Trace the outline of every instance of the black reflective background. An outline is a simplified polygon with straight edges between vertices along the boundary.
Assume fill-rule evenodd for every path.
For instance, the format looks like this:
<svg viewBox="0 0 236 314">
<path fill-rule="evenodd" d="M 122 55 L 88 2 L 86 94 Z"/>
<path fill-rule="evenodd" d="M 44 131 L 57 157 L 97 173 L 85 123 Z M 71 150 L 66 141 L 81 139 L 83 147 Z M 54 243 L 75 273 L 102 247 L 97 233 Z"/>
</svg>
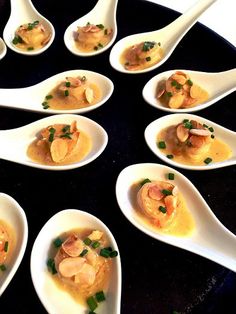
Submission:
<svg viewBox="0 0 236 314">
<path fill-rule="evenodd" d="M 163 163 L 147 148 L 144 139 L 144 130 L 148 123 L 166 114 L 146 104 L 142 98 L 142 89 L 149 79 L 160 72 L 173 69 L 184 69 L 215 72 L 227 70 L 236 67 L 236 49 L 213 32 L 198 23 L 189 32 L 180 43 L 168 61 L 158 69 L 145 74 L 127 75 L 116 72 L 109 64 L 109 50 L 98 56 L 87 58 L 80 58 L 71 54 L 64 45 L 63 38 L 64 32 L 69 24 L 89 11 L 96 4 L 94 0 L 80 1 L 32 0 L 35 7 L 54 24 L 56 36 L 51 47 L 41 55 L 30 57 L 17 54 L 9 49 L 4 59 L 0 61 L 0 88 L 13 88 L 30 86 L 60 72 L 73 69 L 85 69 L 95 71 L 107 76 L 114 82 L 115 90 L 109 101 L 99 108 L 84 115 L 103 125 L 109 136 L 108 146 L 99 158 L 84 167 L 65 172 L 52 172 L 35 169 L 9 162 L 0 159 L 0 191 L 8 194 L 15 198 L 26 212 L 29 226 L 29 237 L 26 252 L 17 273 L 0 299 L 0 312 L 25 314 L 32 313 L 46 313 L 37 296 L 32 283 L 30 273 L 30 255 L 33 243 L 41 228 L 52 215 L 63 209 L 72 208 L 83 210 L 95 215 L 103 221 L 111 230 L 119 246 L 122 264 L 122 295 L 121 314 L 168 314 L 175 310 L 182 313 L 212 314 L 225 313 L 235 313 L 234 297 L 236 293 L 236 275 L 222 266 L 194 254 L 157 241 L 143 234 L 127 221 L 117 205 L 115 194 L 115 184 L 118 175 L 123 168 L 131 164 L 145 162 Z M 236 206 L 235 195 L 236 169 L 232 166 L 226 168 L 203 172 L 179 170 L 190 179 L 203 196 L 213 211 L 226 227 L 236 234 Z M 119 0 L 117 13 L 118 25 L 118 35 L 117 40 L 129 34 L 162 28 L 175 19 L 179 14 L 163 7 L 147 2 L 136 0 Z M 196 113 L 235 131 L 236 112 L 235 107 L 236 95 L 235 92 L 212 106 Z M 24 125 L 44 117 L 46 115 L 11 109 L 0 108 L 0 129 L 9 129 Z M 6 0 L 0 0 L 0 35 L 10 14 L 10 3 Z"/>
</svg>

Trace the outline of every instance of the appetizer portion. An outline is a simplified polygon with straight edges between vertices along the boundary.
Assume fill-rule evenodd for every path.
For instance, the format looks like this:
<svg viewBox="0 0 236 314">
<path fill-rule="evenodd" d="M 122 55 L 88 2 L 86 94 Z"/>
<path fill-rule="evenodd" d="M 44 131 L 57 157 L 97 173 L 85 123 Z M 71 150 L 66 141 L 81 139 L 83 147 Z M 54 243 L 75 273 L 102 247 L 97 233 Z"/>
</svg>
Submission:
<svg viewBox="0 0 236 314">
<path fill-rule="evenodd" d="M 178 236 L 186 236 L 191 234 L 194 229 L 194 222 L 186 206 L 185 201 L 177 186 L 173 182 L 174 178 L 174 174 L 168 174 L 168 181 L 160 181 L 154 180 L 152 181 L 147 178 L 134 185 L 137 205 L 137 211 L 140 215 L 142 221 L 146 223 L 153 228 L 164 233 L 171 234 Z"/>
<path fill-rule="evenodd" d="M 195 106 L 206 101 L 209 97 L 208 93 L 194 82 L 191 79 L 185 72 L 178 71 L 173 74 L 166 80 L 159 82 L 156 92 L 156 98 L 160 100 L 163 105 L 170 108 L 175 109 L 187 108 Z"/>
<path fill-rule="evenodd" d="M 29 51 L 32 50 L 37 50 L 41 48 L 47 44 L 51 37 L 51 33 L 47 31 L 43 25 L 43 24 L 38 21 L 33 21 L 35 22 L 24 24 L 19 26 L 15 32 L 15 36 L 12 42 L 14 45 L 20 49 Z"/>
<path fill-rule="evenodd" d="M 84 75 L 80 77 L 66 77 L 66 79 L 58 84 L 45 98 L 42 104 L 43 108 L 45 109 L 66 110 L 82 108 L 90 106 L 95 104 L 99 102 L 101 98 L 101 91 L 97 85 L 89 81 Z"/>
<path fill-rule="evenodd" d="M 77 129 L 77 124 L 75 120 L 71 125 L 65 124 L 57 124 L 51 125 L 45 128 L 39 133 L 38 138 L 34 142 L 30 144 L 27 151 L 27 155 L 33 160 L 43 164 L 52 165 L 68 164 L 70 163 L 77 162 L 82 159 L 87 155 L 91 148 L 91 142 L 87 135 Z"/>
<path fill-rule="evenodd" d="M 85 26 L 77 28 L 77 32 L 75 32 L 75 42 L 78 49 L 85 52 L 89 52 L 100 49 L 107 45 L 110 41 L 112 37 L 114 31 L 110 28 L 105 27 L 103 24 L 99 24 L 95 25 L 88 22 Z"/>
<path fill-rule="evenodd" d="M 10 260 L 14 247 L 15 241 L 15 237 L 14 233 L 12 229 L 5 221 L 1 220 L 0 221 L 0 275 L 1 277 L 1 273 L 7 270 L 8 264 Z"/>
<path fill-rule="evenodd" d="M 121 62 L 127 70 L 134 71 L 141 70 L 152 66 L 160 61 L 163 55 L 163 50 L 162 52 L 161 44 L 154 41 L 145 41 L 138 44 L 136 44 L 126 49 L 123 53 L 121 57 Z"/>
<path fill-rule="evenodd" d="M 157 145 L 160 150 L 170 159 L 174 158 L 175 161 L 185 164 L 200 165 L 208 164 L 212 162 L 217 162 L 222 161 L 227 159 L 231 157 L 232 152 L 229 146 L 221 141 L 215 137 L 213 128 L 204 124 L 202 124 L 194 120 L 189 120 L 187 119 L 176 125 L 172 125 L 162 130 L 157 136 Z"/>
<path fill-rule="evenodd" d="M 59 238 L 55 239 L 51 248 L 50 257 L 47 262 L 48 269 L 53 274 L 53 278 L 58 286 L 60 288 L 66 291 L 78 302 L 84 305 L 87 304 L 90 311 L 94 311 L 98 305 L 98 303 L 106 300 L 106 291 L 109 286 L 109 282 L 112 270 L 112 259 L 118 255 L 118 252 L 112 249 L 105 234 L 101 230 L 83 229 L 69 231 L 59 236 Z"/>
</svg>

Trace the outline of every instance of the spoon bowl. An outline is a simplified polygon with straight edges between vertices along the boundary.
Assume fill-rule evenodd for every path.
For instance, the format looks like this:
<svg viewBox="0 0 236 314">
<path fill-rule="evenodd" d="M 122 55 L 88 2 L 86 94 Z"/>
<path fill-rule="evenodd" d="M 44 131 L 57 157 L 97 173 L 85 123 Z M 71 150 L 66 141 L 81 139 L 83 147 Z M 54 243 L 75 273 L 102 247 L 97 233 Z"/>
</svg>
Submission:
<svg viewBox="0 0 236 314">
<path fill-rule="evenodd" d="M 76 113 L 81 114 L 97 108 L 103 104 L 109 99 L 113 92 L 114 86 L 111 80 L 105 76 L 101 74 L 94 72 L 86 70 L 70 70 L 55 75 L 35 85 L 27 87 L 22 88 L 0 89 L 0 106 L 18 109 L 33 111 L 43 113 L 53 114 L 64 113 Z M 45 96 L 61 82 L 65 80 L 66 77 L 78 77 L 81 76 L 86 76 L 87 79 L 97 85 L 101 92 L 101 99 L 95 104 L 81 108 L 76 109 L 64 110 L 58 110 L 47 108 L 49 109 L 44 109 L 42 103 L 44 102 Z"/>
<path fill-rule="evenodd" d="M 172 166 L 190 170 L 209 170 L 228 166 L 236 164 L 236 132 L 232 131 L 217 124 L 211 121 L 196 115 L 190 114 L 169 114 L 154 121 L 149 124 L 146 128 L 144 134 L 147 145 L 156 156 L 165 162 L 170 164 Z M 214 130 L 215 137 L 219 139 L 225 143 L 231 148 L 232 152 L 232 156 L 228 159 L 221 162 L 214 162 L 204 165 L 190 165 L 178 163 L 174 159 L 170 159 L 164 154 L 161 151 L 157 146 L 157 136 L 160 131 L 169 126 L 174 125 L 181 123 L 184 119 L 195 120 L 201 123 L 212 127 Z"/>
<path fill-rule="evenodd" d="M 108 137 L 106 132 L 99 124 L 88 118 L 81 116 L 69 114 L 64 114 L 60 115 L 55 115 L 42 119 L 21 127 L 9 130 L 0 130 L 0 145 L 5 148 L 0 153 L 0 158 L 10 161 L 37 168 L 48 170 L 67 170 L 77 168 L 86 165 L 94 160 L 102 153 L 106 146 L 108 141 Z M 27 154 L 27 150 L 30 144 L 37 138 L 37 134 L 43 129 L 53 124 L 70 124 L 75 120 L 77 123 L 78 129 L 86 134 L 91 140 L 92 146 L 88 154 L 80 161 L 65 165 L 56 165 L 54 166 L 41 164 L 30 159 Z"/>
<path fill-rule="evenodd" d="M 165 27 L 161 29 L 153 31 L 134 34 L 123 38 L 116 43 L 111 50 L 109 60 L 112 67 L 116 70 L 123 73 L 130 74 L 136 74 L 148 72 L 157 68 L 163 64 L 170 56 L 180 41 L 196 22 L 199 17 L 209 6 L 213 4 L 217 0 L 200 0 L 192 7 L 180 16 L 174 21 Z M 133 71 L 125 69 L 120 59 L 122 54 L 127 48 L 145 41 L 160 43 L 163 51 L 163 56 L 161 60 L 157 63 L 149 67 L 139 70 Z"/>
<path fill-rule="evenodd" d="M 87 57 L 94 56 L 103 52 L 110 48 L 114 42 L 116 38 L 117 34 L 117 30 L 116 13 L 118 0 L 98 0 L 95 6 L 92 10 L 82 17 L 78 19 L 68 26 L 65 32 L 64 37 L 64 42 L 69 51 L 75 55 L 83 57 Z M 94 51 L 88 52 L 81 51 L 76 45 L 74 35 L 76 31 L 78 26 L 84 27 L 88 23 L 96 25 L 102 24 L 106 27 L 113 29 L 113 34 L 112 38 L 107 45 Z"/>
<path fill-rule="evenodd" d="M 12 229 L 16 236 L 15 242 L 15 246 L 11 257 L 8 263 L 5 271 L 1 273 L 0 278 L 0 296 L 1 296 L 9 284 L 11 280 L 16 272 L 23 258 L 27 243 L 28 235 L 28 226 L 26 216 L 24 211 L 18 203 L 10 196 L 4 193 L 0 193 L 0 219 L 7 223 Z"/>
<path fill-rule="evenodd" d="M 186 250 L 207 258 L 236 272 L 236 253 L 234 249 L 236 242 L 236 236 L 232 233 L 217 219 L 199 192 L 195 187 L 184 175 L 172 168 L 163 165 L 150 163 L 144 163 L 131 165 L 122 170 L 117 179 L 116 186 L 116 195 L 119 206 L 122 212 L 125 216 L 136 228 L 155 239 Z M 182 237 L 160 233 L 157 229 L 153 229 L 141 221 L 134 207 L 131 195 L 131 186 L 136 183 L 144 179 L 167 181 L 167 173 L 174 173 L 174 181 L 170 182 L 178 187 L 186 202 L 188 208 L 195 222 L 195 231 L 189 236 Z"/>
<path fill-rule="evenodd" d="M 0 60 L 4 58 L 3 57 L 6 55 L 7 49 L 5 43 L 1 37 L 0 39 Z"/>
<path fill-rule="evenodd" d="M 155 108 L 168 112 L 172 113 L 177 112 L 195 112 L 204 109 L 220 100 L 236 90 L 236 69 L 231 69 L 231 70 L 215 73 L 204 72 L 184 70 L 172 70 L 160 73 L 155 76 L 148 81 L 144 87 L 142 94 L 145 101 L 149 104 Z M 178 71 L 183 72 L 187 74 L 193 82 L 205 89 L 209 93 L 209 98 L 205 102 L 192 107 L 186 108 L 182 108 L 176 109 L 168 107 L 162 104 L 160 100 L 156 98 L 156 94 L 158 83 L 162 81 L 166 81 L 171 75 Z"/>
<path fill-rule="evenodd" d="M 55 37 L 55 30 L 53 26 L 50 21 L 40 14 L 36 9 L 30 0 L 10 0 L 11 6 L 11 13 L 3 32 L 3 37 L 6 44 L 10 49 L 17 53 L 30 56 L 37 55 L 42 53 L 50 47 Z M 16 47 L 12 42 L 14 38 L 16 29 L 21 25 L 34 22 L 34 21 L 38 21 L 42 23 L 45 28 L 51 35 L 50 40 L 41 49 L 29 50 L 23 50 Z"/>
<path fill-rule="evenodd" d="M 48 313 L 52 314 L 55 313 L 60 314 L 64 313 L 79 314 L 85 313 L 86 307 L 74 301 L 74 299 L 67 293 L 61 290 L 54 282 L 47 268 L 46 263 L 49 257 L 49 249 L 53 241 L 64 232 L 80 228 L 96 229 L 102 231 L 107 237 L 112 247 L 118 252 L 118 248 L 116 242 L 111 232 L 104 223 L 94 216 L 86 212 L 74 209 L 68 209 L 59 212 L 49 219 L 39 233 L 34 243 L 31 254 L 31 276 L 36 291 L 41 301 Z M 120 314 L 121 286 L 121 267 L 120 258 L 118 254 L 117 258 L 113 259 L 113 263 L 106 300 L 99 305 L 97 313 L 110 314 L 108 313 Z"/>
</svg>

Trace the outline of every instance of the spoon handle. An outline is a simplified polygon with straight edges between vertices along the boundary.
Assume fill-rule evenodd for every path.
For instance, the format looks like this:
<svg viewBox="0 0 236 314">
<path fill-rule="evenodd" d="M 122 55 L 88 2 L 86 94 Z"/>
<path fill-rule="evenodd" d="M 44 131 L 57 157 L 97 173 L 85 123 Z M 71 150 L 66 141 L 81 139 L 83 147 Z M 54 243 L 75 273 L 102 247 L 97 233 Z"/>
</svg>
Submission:
<svg viewBox="0 0 236 314">
<path fill-rule="evenodd" d="M 21 16 L 25 16 L 27 12 L 32 12 L 32 10 L 36 12 L 38 14 L 37 10 L 36 10 L 31 1 L 32 0 L 10 0 L 11 6 L 11 18 L 17 18 L 17 21 Z M 31 20 L 27 21 L 24 22 L 31 22 Z M 29 15 L 29 19 L 31 16 L 32 15 Z"/>
<path fill-rule="evenodd" d="M 171 32 L 173 36 L 177 38 L 177 42 L 176 45 L 184 36 L 188 31 L 197 21 L 200 15 L 217 0 L 200 0 L 194 5 L 189 9 L 181 15 L 174 21 L 167 26 L 166 25 L 166 29 Z"/>
<path fill-rule="evenodd" d="M 35 104 L 33 93 L 31 93 L 29 89 L 29 92 L 27 86 L 26 88 L 22 88 L 4 89 L 0 89 L 0 106 L 23 109 L 32 109 L 32 105 Z"/>
</svg>

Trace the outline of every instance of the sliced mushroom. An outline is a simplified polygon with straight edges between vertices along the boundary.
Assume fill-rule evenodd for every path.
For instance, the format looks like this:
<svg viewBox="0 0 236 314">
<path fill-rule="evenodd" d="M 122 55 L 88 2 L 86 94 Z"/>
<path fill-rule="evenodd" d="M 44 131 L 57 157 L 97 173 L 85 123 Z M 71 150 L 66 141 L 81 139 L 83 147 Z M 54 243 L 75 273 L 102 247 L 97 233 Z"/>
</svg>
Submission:
<svg viewBox="0 0 236 314">
<path fill-rule="evenodd" d="M 189 135 L 189 129 L 187 129 L 182 123 L 178 125 L 176 129 L 176 133 L 177 137 L 178 138 L 180 142 L 184 142 L 188 139 Z"/>
<path fill-rule="evenodd" d="M 68 151 L 68 148 L 67 141 L 66 141 L 61 138 L 57 138 L 51 143 L 50 150 L 51 156 L 53 161 L 55 162 L 59 162 L 63 160 L 66 156 Z"/>
<path fill-rule="evenodd" d="M 208 130 L 204 129 L 197 129 L 191 128 L 189 132 L 194 135 L 201 136 L 210 136 L 211 134 L 212 133 Z"/>
<path fill-rule="evenodd" d="M 66 254 L 67 254 L 71 257 L 76 257 L 80 255 L 84 248 L 84 245 L 82 240 L 77 238 L 77 236 L 76 235 L 72 235 L 66 239 L 67 240 L 63 242 L 62 247 Z"/>
<path fill-rule="evenodd" d="M 85 258 L 81 257 L 70 257 L 63 259 L 59 264 L 58 268 L 61 275 L 68 278 L 73 276 L 77 274 L 81 269 L 86 260 Z"/>
<path fill-rule="evenodd" d="M 94 94 L 93 89 L 92 89 L 88 87 L 85 89 L 85 97 L 88 102 L 88 103 L 92 103 L 94 98 Z"/>
</svg>

